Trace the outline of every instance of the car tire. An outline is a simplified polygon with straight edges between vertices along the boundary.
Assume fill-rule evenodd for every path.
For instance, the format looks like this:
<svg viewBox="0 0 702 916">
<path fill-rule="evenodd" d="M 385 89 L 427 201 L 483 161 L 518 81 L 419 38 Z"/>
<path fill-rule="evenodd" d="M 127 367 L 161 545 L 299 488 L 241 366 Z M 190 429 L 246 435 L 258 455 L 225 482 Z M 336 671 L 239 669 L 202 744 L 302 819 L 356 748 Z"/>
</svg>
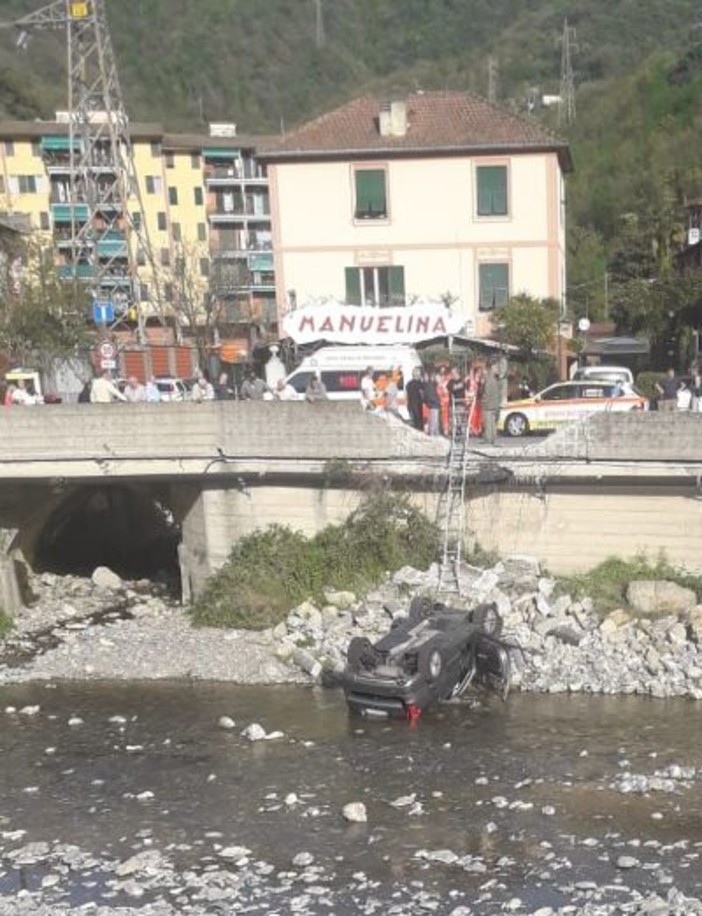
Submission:
<svg viewBox="0 0 702 916">
<path fill-rule="evenodd" d="M 472 622 L 486 634 L 496 638 L 501 634 L 503 626 L 503 622 L 502 618 L 494 604 L 484 604 L 479 606 L 473 611 L 472 618 Z"/>
<path fill-rule="evenodd" d="M 424 677 L 428 683 L 434 683 L 440 676 L 444 667 L 444 655 L 442 649 L 436 645 L 430 645 L 421 647 L 418 657 L 418 671 L 422 677 Z"/>
<path fill-rule="evenodd" d="M 505 419 L 503 427 L 505 433 L 511 437 L 522 437 L 529 433 L 529 424 L 525 415 L 521 413 L 509 413 Z"/>
<path fill-rule="evenodd" d="M 432 613 L 433 605 L 432 600 L 425 596 L 415 596 L 411 601 L 408 612 L 408 618 L 411 625 L 415 625 L 428 617 Z"/>
<path fill-rule="evenodd" d="M 349 668 L 355 672 L 364 667 L 363 660 L 373 654 L 373 647 L 370 641 L 365 637 L 354 637 L 349 644 L 347 651 L 347 660 Z"/>
</svg>

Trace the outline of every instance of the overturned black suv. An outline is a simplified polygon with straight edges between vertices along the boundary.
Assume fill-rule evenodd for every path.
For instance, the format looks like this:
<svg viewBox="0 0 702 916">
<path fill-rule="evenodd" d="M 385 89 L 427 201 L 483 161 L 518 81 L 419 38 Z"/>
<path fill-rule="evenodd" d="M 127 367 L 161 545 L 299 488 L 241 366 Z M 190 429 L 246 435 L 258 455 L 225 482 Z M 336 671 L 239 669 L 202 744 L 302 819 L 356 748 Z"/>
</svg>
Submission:
<svg viewBox="0 0 702 916">
<path fill-rule="evenodd" d="M 506 697 L 510 679 L 510 657 L 507 645 L 500 640 L 502 620 L 494 604 L 481 604 L 469 613 L 423 597 L 415 597 L 410 605 L 408 616 L 394 618 L 390 632 L 374 644 L 364 637 L 355 637 L 348 646 L 346 669 L 340 679 L 350 711 L 367 714 L 380 714 L 415 719 L 424 710 L 441 701 L 458 697 L 471 685 L 483 687 Z"/>
</svg>

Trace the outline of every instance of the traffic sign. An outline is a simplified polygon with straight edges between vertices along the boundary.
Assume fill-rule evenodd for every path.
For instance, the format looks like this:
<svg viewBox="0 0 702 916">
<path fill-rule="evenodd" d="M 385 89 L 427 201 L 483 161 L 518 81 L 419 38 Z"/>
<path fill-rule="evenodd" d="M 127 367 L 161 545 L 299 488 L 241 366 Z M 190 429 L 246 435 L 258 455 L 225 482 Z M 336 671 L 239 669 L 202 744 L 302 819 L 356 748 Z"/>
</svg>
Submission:
<svg viewBox="0 0 702 916">
<path fill-rule="evenodd" d="M 114 359 L 108 359 L 102 358 L 100 361 L 101 368 L 104 370 L 113 370 L 117 368 L 117 361 Z"/>
<path fill-rule="evenodd" d="M 116 346 L 110 341 L 104 340 L 99 345 L 99 351 L 100 355 L 103 360 L 114 360 L 116 353 Z"/>
<path fill-rule="evenodd" d="M 106 324 L 114 321 L 115 316 L 113 303 L 111 301 L 101 300 L 94 300 L 92 305 L 93 317 L 94 322 L 98 324 Z"/>
</svg>

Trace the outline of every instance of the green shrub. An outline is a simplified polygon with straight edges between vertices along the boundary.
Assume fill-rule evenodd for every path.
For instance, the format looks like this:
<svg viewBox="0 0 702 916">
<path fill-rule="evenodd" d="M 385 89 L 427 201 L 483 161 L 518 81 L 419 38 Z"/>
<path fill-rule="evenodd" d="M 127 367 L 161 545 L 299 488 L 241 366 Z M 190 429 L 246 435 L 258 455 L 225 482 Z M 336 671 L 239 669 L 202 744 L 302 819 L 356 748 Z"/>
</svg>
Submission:
<svg viewBox="0 0 702 916">
<path fill-rule="evenodd" d="M 291 608 L 309 598 L 321 601 L 325 586 L 361 593 L 377 585 L 387 573 L 407 564 L 425 569 L 438 557 L 440 540 L 438 529 L 405 497 L 381 492 L 365 499 L 343 524 L 327 527 L 311 540 L 286 527 L 275 525 L 247 537 L 235 544 L 226 563 L 209 581 L 191 611 L 194 624 L 252 629 L 268 628 L 283 620 Z"/>
<path fill-rule="evenodd" d="M 618 607 L 626 606 L 626 591 L 630 582 L 638 579 L 672 581 L 695 592 L 699 600 L 702 595 L 702 577 L 692 575 L 670 565 L 662 554 L 652 563 L 645 555 L 641 554 L 634 558 L 625 560 L 617 557 L 610 557 L 585 574 L 558 578 L 558 590 L 562 593 L 568 593 L 577 599 L 589 596 L 592 600 L 597 611 L 606 613 Z"/>
<path fill-rule="evenodd" d="M 658 396 L 658 392 L 655 386 L 657 382 L 661 382 L 665 377 L 665 373 L 652 371 L 642 371 L 636 375 L 635 385 L 638 391 L 646 397 L 653 398 Z"/>
<path fill-rule="evenodd" d="M 8 633 L 13 627 L 13 622 L 11 617 L 0 607 L 0 636 Z"/>
</svg>

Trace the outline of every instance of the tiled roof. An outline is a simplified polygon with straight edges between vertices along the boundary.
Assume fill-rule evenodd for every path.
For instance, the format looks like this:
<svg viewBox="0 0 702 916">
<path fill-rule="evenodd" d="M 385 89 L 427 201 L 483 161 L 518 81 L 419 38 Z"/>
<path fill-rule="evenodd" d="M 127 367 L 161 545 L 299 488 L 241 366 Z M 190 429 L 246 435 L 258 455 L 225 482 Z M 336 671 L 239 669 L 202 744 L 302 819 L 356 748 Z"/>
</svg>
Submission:
<svg viewBox="0 0 702 916">
<path fill-rule="evenodd" d="M 573 169 L 567 144 L 529 117 L 517 115 L 471 94 L 453 91 L 437 92 L 417 92 L 406 97 L 407 130 L 403 136 L 383 136 L 379 128 L 381 101 L 367 96 L 359 98 L 300 126 L 261 151 L 260 157 L 272 160 L 337 157 L 342 154 L 424 154 L 432 152 L 473 152 L 551 150 L 558 151 L 564 171 Z"/>
</svg>

